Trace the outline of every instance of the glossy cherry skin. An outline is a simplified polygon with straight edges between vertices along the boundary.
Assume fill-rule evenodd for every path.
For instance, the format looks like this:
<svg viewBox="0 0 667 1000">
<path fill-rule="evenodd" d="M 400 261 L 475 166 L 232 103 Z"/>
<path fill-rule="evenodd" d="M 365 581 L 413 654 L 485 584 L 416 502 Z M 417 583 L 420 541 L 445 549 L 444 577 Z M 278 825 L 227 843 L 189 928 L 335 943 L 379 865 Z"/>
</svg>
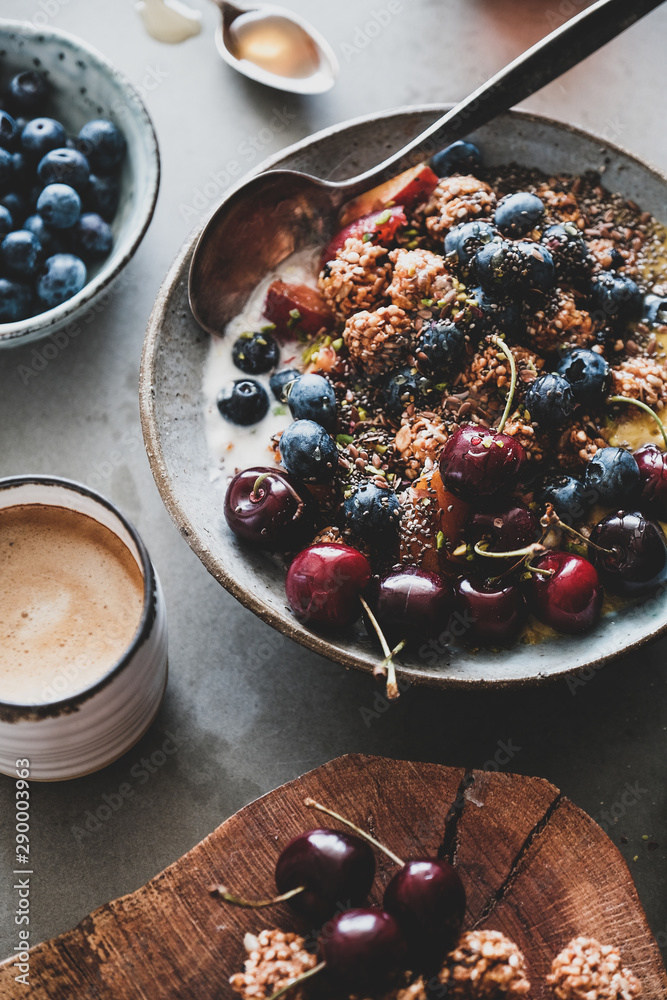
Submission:
<svg viewBox="0 0 667 1000">
<path fill-rule="evenodd" d="M 667 453 L 654 444 L 646 444 L 633 454 L 639 468 L 640 476 L 641 499 L 640 504 L 649 512 L 660 519 L 667 519 Z"/>
<path fill-rule="evenodd" d="M 487 502 L 484 509 L 473 512 L 469 519 L 465 537 L 474 544 L 483 540 L 488 541 L 488 550 L 498 552 L 512 551 L 526 546 L 535 541 L 539 532 L 539 521 L 536 515 L 521 501 L 514 499 Z"/>
<path fill-rule="evenodd" d="M 444 446 L 440 460 L 440 471 L 445 489 L 457 496 L 468 501 L 481 497 L 504 492 L 512 488 L 525 461 L 525 452 L 520 443 L 508 435 L 502 434 L 473 425 L 466 425 L 456 430 Z"/>
<path fill-rule="evenodd" d="M 317 516 L 317 504 L 306 487 L 284 470 L 258 467 L 242 471 L 231 480 L 225 497 L 224 512 L 227 523 L 236 536 L 264 550 L 282 552 L 295 551 L 314 536 Z"/>
<path fill-rule="evenodd" d="M 454 597 L 452 586 L 441 575 L 414 567 L 401 567 L 394 569 L 381 579 L 374 582 L 369 593 L 369 603 L 380 625 L 388 639 L 399 641 L 408 638 L 433 638 L 447 629 L 449 618 L 453 609 Z"/>
<path fill-rule="evenodd" d="M 450 949 L 460 931 L 466 907 L 466 894 L 458 872 L 447 860 L 435 858 L 409 860 L 393 877 L 386 887 L 383 898 L 383 908 L 395 918 L 405 936 L 412 954 L 420 964 L 428 964 L 441 958 L 444 953 Z"/>
<path fill-rule="evenodd" d="M 324 929 L 319 942 L 319 957 L 325 961 L 328 974 L 340 986 L 354 992 L 367 989 L 375 991 L 404 966 L 407 955 L 407 944 L 395 918 L 383 911 L 375 909 L 352 909 L 336 916 Z"/>
<path fill-rule="evenodd" d="M 275 870 L 276 886 L 280 895 L 300 886 L 305 886 L 306 890 L 287 901 L 293 910 L 317 926 L 332 916 L 338 907 L 345 906 L 359 906 L 364 902 L 373 883 L 375 872 L 375 859 L 373 851 L 367 842 L 350 833 L 324 829 L 314 829 L 298 835 L 281 852 Z"/>
<path fill-rule="evenodd" d="M 506 581 L 493 582 L 462 577 L 456 584 L 456 600 L 458 613 L 467 627 L 462 639 L 475 645 L 507 645 L 514 641 L 526 622 L 528 615 L 525 599 L 517 586 L 511 582 Z"/>
<path fill-rule="evenodd" d="M 544 623 L 562 633 L 576 635 L 590 630 L 599 620 L 603 598 L 603 591 L 597 571 L 591 562 L 578 555 L 560 551 L 549 551 L 534 562 L 540 570 L 554 570 L 552 577 L 535 574 L 531 577 L 529 588 L 531 606 L 536 616 Z"/>
<path fill-rule="evenodd" d="M 603 548 L 611 550 L 611 555 L 589 548 L 589 557 L 598 569 L 604 585 L 612 592 L 621 596 L 636 597 L 647 595 L 667 581 L 667 541 L 660 524 L 647 518 L 638 511 L 619 511 L 602 519 L 592 530 L 589 540 Z"/>
<path fill-rule="evenodd" d="M 361 612 L 360 593 L 369 585 L 371 569 L 367 559 L 361 552 L 347 545 L 335 543 L 327 544 L 322 543 L 310 546 L 298 554 L 288 568 L 286 579 L 286 592 L 289 603 L 296 617 L 304 623 L 332 627 L 343 627 L 355 621 Z"/>
</svg>

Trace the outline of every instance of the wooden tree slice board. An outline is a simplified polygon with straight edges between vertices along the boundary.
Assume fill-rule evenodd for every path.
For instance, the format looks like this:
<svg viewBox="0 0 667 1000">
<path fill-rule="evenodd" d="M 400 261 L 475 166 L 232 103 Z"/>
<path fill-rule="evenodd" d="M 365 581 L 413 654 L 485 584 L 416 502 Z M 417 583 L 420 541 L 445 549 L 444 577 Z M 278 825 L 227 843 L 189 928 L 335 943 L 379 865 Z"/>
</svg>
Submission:
<svg viewBox="0 0 667 1000">
<path fill-rule="evenodd" d="M 303 798 L 311 796 L 351 818 L 403 857 L 441 853 L 457 862 L 468 894 L 466 926 L 501 930 L 516 941 L 526 955 L 532 987 L 530 1000 L 554 1000 L 543 980 L 554 956 L 572 936 L 583 933 L 620 947 L 624 959 L 643 984 L 643 1000 L 663 1000 L 667 995 L 667 975 L 624 860 L 600 827 L 543 779 L 354 755 L 335 760 L 279 788 L 242 809 L 187 854 L 139 890 L 99 908 L 74 929 L 31 949 L 30 1000 L 232 1000 L 228 977 L 242 968 L 244 934 L 271 925 L 308 934 L 285 905 L 261 912 L 220 905 L 207 892 L 209 885 L 222 882 L 253 898 L 274 892 L 273 871 L 279 852 L 291 837 L 316 825 L 337 825 L 303 807 Z M 11 958 L 0 966 L 0 998 L 26 998 L 25 987 L 15 982 Z M 395 867 L 380 854 L 372 901 L 378 903 Z"/>
</svg>

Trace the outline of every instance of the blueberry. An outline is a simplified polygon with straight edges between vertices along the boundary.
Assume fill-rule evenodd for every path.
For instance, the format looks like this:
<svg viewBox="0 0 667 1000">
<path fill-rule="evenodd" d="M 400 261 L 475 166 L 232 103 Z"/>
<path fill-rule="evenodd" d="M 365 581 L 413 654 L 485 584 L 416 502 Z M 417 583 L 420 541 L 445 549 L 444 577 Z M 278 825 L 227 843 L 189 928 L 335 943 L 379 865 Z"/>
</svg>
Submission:
<svg viewBox="0 0 667 1000">
<path fill-rule="evenodd" d="M 433 377 L 445 374 L 458 362 L 462 355 L 465 347 L 465 335 L 462 330 L 449 320 L 441 319 L 431 319 L 424 321 L 418 337 L 416 348 L 416 363 L 420 372 L 426 376 Z"/>
<path fill-rule="evenodd" d="M 87 158 L 93 170 L 106 173 L 116 168 L 122 162 L 126 148 L 126 142 L 123 134 L 111 121 L 104 119 L 98 119 L 87 122 L 78 133 L 77 147 Z"/>
<path fill-rule="evenodd" d="M 652 293 L 648 293 L 644 298 L 641 320 L 650 327 L 667 325 L 667 296 L 662 296 Z"/>
<path fill-rule="evenodd" d="M 640 316 L 643 304 L 643 297 L 636 283 L 630 278 L 613 271 L 601 272 L 594 278 L 591 287 L 591 294 L 595 305 L 603 311 L 609 318 L 628 319 Z"/>
<path fill-rule="evenodd" d="M 576 406 L 576 398 L 570 383 L 561 375 L 550 373 L 541 375 L 532 382 L 527 389 L 524 402 L 531 420 L 536 421 L 544 431 L 561 427 L 572 414 Z"/>
<path fill-rule="evenodd" d="M 38 176 L 43 185 L 47 185 L 57 183 L 66 184 L 78 191 L 85 189 L 89 179 L 90 168 L 87 160 L 78 150 L 63 148 L 48 151 L 40 161 L 37 170 Z"/>
<path fill-rule="evenodd" d="M 555 268 L 553 259 L 550 252 L 543 244 L 527 241 L 519 241 L 514 245 L 520 257 L 518 277 L 518 284 L 525 289 L 530 288 L 543 292 L 547 291 L 555 285 Z"/>
<path fill-rule="evenodd" d="M 64 231 L 51 230 L 46 224 L 43 219 L 39 214 L 33 214 L 26 219 L 23 224 L 23 228 L 34 234 L 41 246 L 46 256 L 51 256 L 56 253 L 64 252 L 67 250 L 63 236 Z"/>
<path fill-rule="evenodd" d="M 31 315 L 33 311 L 32 291 L 29 285 L 5 278 L 0 278 L 0 323 L 9 323 L 24 319 Z"/>
<path fill-rule="evenodd" d="M 253 379 L 240 379 L 235 381 L 229 386 L 220 391 L 217 398 L 218 411 L 230 422 L 244 426 L 255 424 L 263 418 L 268 411 L 269 405 L 268 395 L 262 385 Z"/>
<path fill-rule="evenodd" d="M 481 166 L 481 155 L 478 147 L 471 143 L 463 140 L 459 140 L 451 144 L 433 156 L 431 162 L 432 169 L 440 177 L 449 176 L 456 173 L 465 174 L 472 173 Z"/>
<path fill-rule="evenodd" d="M 0 247 L 0 265 L 9 276 L 19 279 L 32 277 L 37 271 L 42 257 L 42 247 L 33 233 L 26 230 L 17 230 L 6 235 Z"/>
<path fill-rule="evenodd" d="M 97 213 L 84 213 L 72 229 L 72 234 L 76 250 L 84 260 L 100 260 L 106 258 L 110 252 L 113 244 L 113 234 L 111 228 Z"/>
<path fill-rule="evenodd" d="M 322 426 L 311 420 L 299 419 L 290 424 L 280 437 L 279 448 L 283 466 L 294 476 L 304 481 L 322 484 L 332 482 L 338 466 L 338 452 L 333 438 Z"/>
<path fill-rule="evenodd" d="M 484 244 L 490 242 L 497 234 L 496 230 L 489 222 L 471 221 L 459 225 L 450 229 L 445 236 L 444 245 L 444 251 L 448 264 L 462 277 L 467 277 L 476 251 Z"/>
<path fill-rule="evenodd" d="M 588 406 L 597 406 L 601 405 L 610 388 L 612 376 L 610 364 L 599 353 L 583 348 L 575 348 L 567 353 L 558 367 L 558 373 L 566 378 L 572 387 L 577 401 Z"/>
<path fill-rule="evenodd" d="M 13 158 L 12 154 L 4 148 L 0 147 L 0 190 L 6 190 L 12 186 L 12 181 L 14 177 Z"/>
<path fill-rule="evenodd" d="M 594 260 L 589 253 L 587 245 L 582 237 L 577 226 L 570 222 L 562 224 L 556 224 L 547 228 L 542 237 L 541 242 L 551 254 L 558 277 L 568 280 L 575 280 L 580 277 L 589 275 Z"/>
<path fill-rule="evenodd" d="M 495 332 L 508 333 L 515 333 L 520 323 L 521 313 L 519 305 L 511 300 L 500 300 L 491 296 L 481 287 L 470 289 L 468 296 L 469 306 L 467 320 L 467 325 L 471 333 L 481 336 Z"/>
<path fill-rule="evenodd" d="M 232 359 L 236 367 L 248 374 L 260 374 L 265 373 L 276 367 L 279 362 L 280 354 L 278 344 L 270 334 L 259 332 L 255 333 L 247 332 L 242 334 L 235 342 L 232 348 Z"/>
<path fill-rule="evenodd" d="M 510 294 L 517 283 L 523 262 L 522 256 L 516 244 L 508 241 L 495 239 L 479 248 L 474 256 L 475 271 L 481 285 L 487 293 L 505 296 Z"/>
<path fill-rule="evenodd" d="M 4 110 L 0 110 L 0 147 L 9 150 L 13 149 L 18 138 L 19 132 L 15 119 Z"/>
<path fill-rule="evenodd" d="M 44 75 L 34 70 L 26 70 L 15 75 L 10 81 L 7 88 L 7 99 L 10 106 L 17 112 L 30 115 L 39 110 L 43 106 L 49 95 L 50 87 Z"/>
<path fill-rule="evenodd" d="M 630 452 L 618 447 L 607 447 L 597 451 L 586 467 L 585 484 L 592 495 L 594 502 L 618 508 L 637 497 L 640 486 L 640 472 L 636 460 Z"/>
<path fill-rule="evenodd" d="M 14 228 L 13 220 L 10 212 L 4 205 L 0 205 L 0 238 L 3 237 Z"/>
<path fill-rule="evenodd" d="M 269 382 L 271 391 L 276 399 L 282 403 L 286 402 L 285 393 L 287 386 L 296 379 L 300 377 L 301 373 L 295 369 L 283 369 L 271 375 Z"/>
<path fill-rule="evenodd" d="M 387 415 L 398 422 L 404 410 L 413 402 L 418 406 L 422 405 L 426 400 L 431 387 L 431 382 L 415 368 L 407 367 L 395 371 L 386 377 L 382 385 L 382 393 Z"/>
<path fill-rule="evenodd" d="M 499 203 L 495 212 L 495 224 L 503 235 L 515 237 L 526 235 L 542 222 L 545 210 L 543 202 L 536 195 L 526 192 L 518 192 L 505 196 Z"/>
<path fill-rule="evenodd" d="M 62 125 L 55 119 L 42 117 L 30 120 L 21 132 L 21 145 L 24 152 L 34 161 L 43 157 L 47 152 L 64 146 L 67 138 L 66 133 Z"/>
<path fill-rule="evenodd" d="M 34 180 L 34 173 L 30 168 L 23 153 L 15 151 L 12 155 L 12 163 L 11 167 L 12 175 L 10 187 L 16 190 L 23 190 L 29 188 Z"/>
<path fill-rule="evenodd" d="M 57 229 L 66 229 L 72 227 L 80 218 L 81 203 L 78 193 L 68 185 L 55 183 L 45 187 L 38 198 L 37 205 L 37 210 L 47 224 Z"/>
<path fill-rule="evenodd" d="M 344 501 L 343 510 L 346 523 L 357 536 L 370 544 L 391 543 L 397 535 L 400 523 L 400 504 L 397 496 L 391 489 L 379 487 L 373 483 L 368 483 L 359 487 Z"/>
<path fill-rule="evenodd" d="M 582 520 L 586 515 L 591 505 L 587 491 L 583 483 L 577 478 L 566 475 L 558 475 L 543 482 L 541 489 L 537 491 L 539 502 L 544 505 L 548 503 L 552 504 L 559 518 L 567 524 L 574 524 Z"/>
<path fill-rule="evenodd" d="M 91 174 L 87 185 L 82 193 L 83 205 L 86 211 L 96 212 L 108 222 L 112 221 L 116 213 L 120 198 L 120 185 L 116 178 Z"/>
<path fill-rule="evenodd" d="M 336 426 L 336 400 L 334 391 L 330 382 L 321 375 L 313 374 L 301 375 L 285 391 L 286 400 L 294 419 L 305 419 L 314 421 L 329 431 L 333 431 Z"/>
<path fill-rule="evenodd" d="M 57 253 L 46 260 L 38 278 L 36 288 L 38 299 L 45 308 L 52 308 L 72 297 L 85 286 L 87 274 L 85 265 L 81 259 L 74 255 L 66 253 Z"/>
<path fill-rule="evenodd" d="M 0 197 L 0 205 L 4 206 L 10 213 L 13 219 L 14 227 L 18 227 L 28 214 L 26 197 L 16 191 L 10 191 Z"/>
</svg>

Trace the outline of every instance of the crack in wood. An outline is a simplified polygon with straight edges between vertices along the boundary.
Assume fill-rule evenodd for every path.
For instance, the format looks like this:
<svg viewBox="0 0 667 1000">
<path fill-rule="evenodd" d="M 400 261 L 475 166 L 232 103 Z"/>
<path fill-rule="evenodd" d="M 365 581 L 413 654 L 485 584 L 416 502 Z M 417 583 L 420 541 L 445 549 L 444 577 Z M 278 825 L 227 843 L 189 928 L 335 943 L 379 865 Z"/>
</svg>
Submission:
<svg viewBox="0 0 667 1000">
<path fill-rule="evenodd" d="M 487 920 L 512 887 L 517 877 L 524 858 L 535 842 L 542 834 L 556 811 L 566 799 L 560 791 L 549 805 L 540 819 L 536 822 L 523 841 L 512 861 L 507 875 L 501 884 L 492 895 L 479 916 L 472 926 L 476 929 Z"/>
<path fill-rule="evenodd" d="M 456 796 L 447 815 L 444 829 L 443 838 L 437 853 L 437 857 L 445 859 L 454 864 L 458 847 L 458 827 L 466 802 L 465 793 L 475 780 L 473 769 L 466 769 L 458 787 Z"/>
</svg>

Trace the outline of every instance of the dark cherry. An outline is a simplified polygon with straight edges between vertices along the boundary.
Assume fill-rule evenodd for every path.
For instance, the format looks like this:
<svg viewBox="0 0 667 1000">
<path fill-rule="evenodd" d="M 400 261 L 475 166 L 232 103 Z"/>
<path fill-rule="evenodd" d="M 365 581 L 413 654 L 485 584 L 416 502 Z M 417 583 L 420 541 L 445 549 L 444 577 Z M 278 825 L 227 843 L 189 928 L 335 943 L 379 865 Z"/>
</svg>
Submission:
<svg viewBox="0 0 667 1000">
<path fill-rule="evenodd" d="M 509 435 L 481 428 L 475 425 L 466 425 L 458 429 L 445 444 L 440 460 L 440 471 L 445 489 L 464 500 L 472 500 L 479 497 L 505 492 L 512 488 L 525 461 L 525 452 L 521 444 Z"/>
<path fill-rule="evenodd" d="M 411 951 L 419 964 L 428 964 L 439 959 L 452 946 L 460 931 L 466 907 L 466 893 L 457 870 L 446 859 L 430 858 L 409 860 L 393 877 L 386 887 L 383 898 L 383 908 L 395 918 L 405 936 Z"/>
<path fill-rule="evenodd" d="M 512 551 L 526 546 L 535 541 L 539 532 L 539 519 L 522 501 L 510 498 L 505 500 L 494 501 L 483 508 L 472 513 L 469 518 L 465 535 L 467 540 L 474 544 L 483 540 L 488 542 L 488 550 L 497 552 Z"/>
<path fill-rule="evenodd" d="M 544 623 L 563 633 L 577 635 L 589 630 L 599 621 L 603 597 L 603 592 L 597 570 L 586 558 L 562 551 L 549 551 L 533 562 L 541 570 L 554 571 L 550 577 L 535 573 L 531 578 L 529 591 L 532 609 L 537 617 Z"/>
<path fill-rule="evenodd" d="M 456 587 L 457 608 L 467 628 L 463 638 L 467 641 L 477 645 L 510 645 L 517 637 L 526 622 L 528 614 L 525 599 L 516 584 L 508 580 L 494 582 L 464 577 L 457 582 Z"/>
<path fill-rule="evenodd" d="M 438 574 L 414 567 L 400 567 L 394 569 L 380 580 L 376 580 L 369 594 L 369 603 L 387 639 L 398 641 L 408 638 L 425 638 L 434 637 L 446 630 L 453 607 L 454 597 L 452 586 Z M 375 634 L 371 627 L 370 634 Z"/>
<path fill-rule="evenodd" d="M 276 887 L 281 895 L 302 886 L 306 889 L 288 901 L 293 910 L 318 926 L 331 917 L 338 908 L 360 906 L 365 900 L 375 877 L 375 859 L 373 851 L 367 842 L 350 833 L 324 829 L 314 829 L 298 835 L 281 852 L 275 870 Z"/>
<path fill-rule="evenodd" d="M 375 991 L 384 984 L 403 967 L 407 956 L 407 945 L 396 919 L 386 912 L 375 909 L 353 909 L 336 916 L 324 930 L 319 941 L 319 958 L 325 962 L 328 975 L 341 987 L 354 992 L 369 989 Z"/>
<path fill-rule="evenodd" d="M 640 472 L 641 505 L 646 511 L 662 520 L 667 518 L 667 453 L 654 444 L 647 444 L 633 453 Z"/>
<path fill-rule="evenodd" d="M 369 585 L 371 570 L 367 559 L 361 552 L 347 545 L 336 543 L 322 543 L 309 546 L 298 554 L 289 567 L 286 578 L 286 592 L 289 603 L 296 617 L 304 623 L 335 627 L 342 627 L 354 622 L 361 612 L 360 593 Z"/>
<path fill-rule="evenodd" d="M 589 547 L 589 557 L 597 568 L 604 584 L 610 591 L 621 596 L 636 597 L 647 595 L 667 581 L 667 541 L 660 524 L 647 518 L 638 511 L 619 511 L 603 518 L 593 529 L 590 536 L 590 541 L 600 547 L 610 550 L 610 554 Z"/>
<path fill-rule="evenodd" d="M 284 470 L 258 467 L 239 472 L 230 482 L 225 499 L 224 512 L 227 523 L 236 536 L 267 551 L 287 552 L 296 550 L 312 538 L 315 531 L 317 512 L 317 504 L 307 488 Z"/>
</svg>

